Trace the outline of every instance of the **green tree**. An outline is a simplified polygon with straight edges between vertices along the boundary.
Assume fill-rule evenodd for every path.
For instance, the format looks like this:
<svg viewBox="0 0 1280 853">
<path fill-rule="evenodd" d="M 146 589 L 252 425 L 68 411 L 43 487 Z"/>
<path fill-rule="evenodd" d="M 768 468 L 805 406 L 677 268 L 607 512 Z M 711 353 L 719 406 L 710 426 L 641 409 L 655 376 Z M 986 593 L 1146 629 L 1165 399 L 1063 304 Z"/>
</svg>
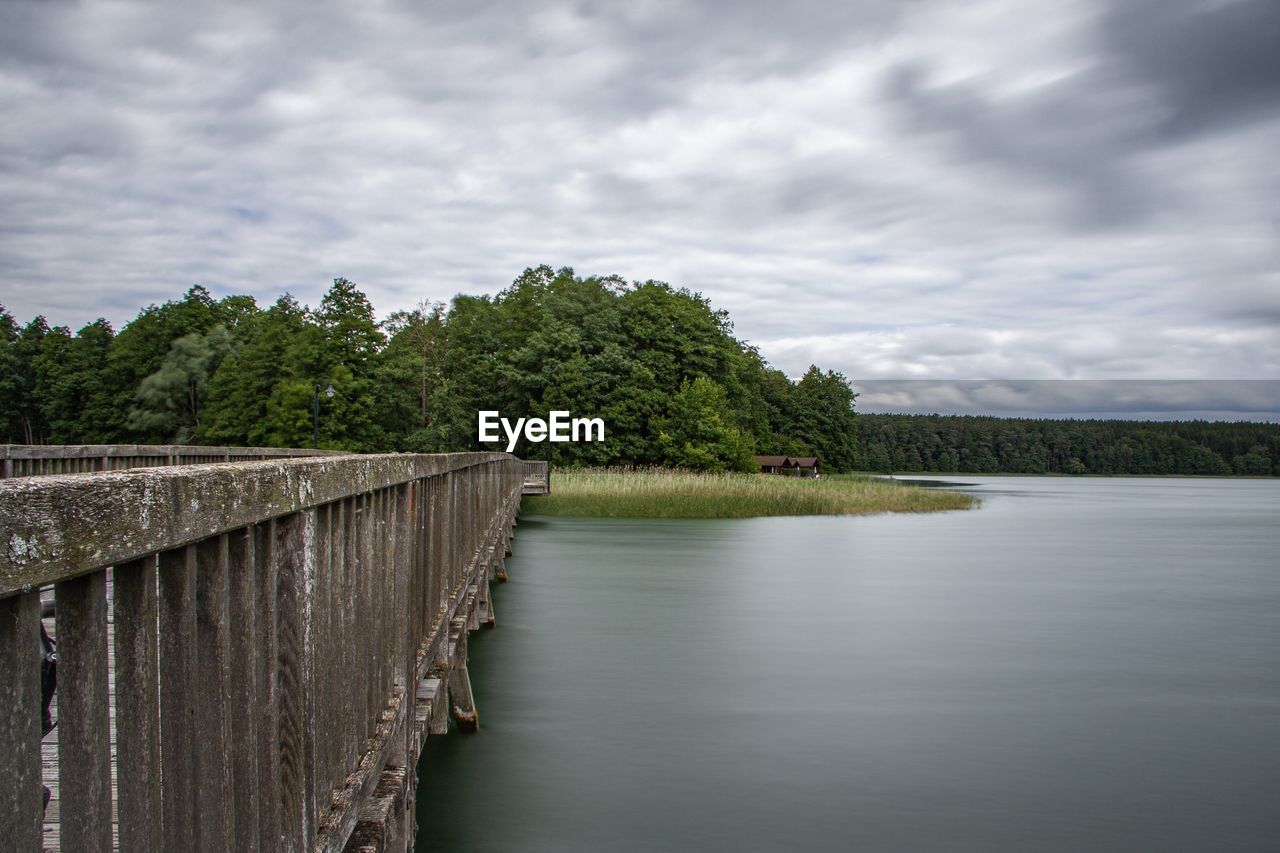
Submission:
<svg viewBox="0 0 1280 853">
<path fill-rule="evenodd" d="M 422 301 L 413 311 L 394 312 L 383 325 L 390 334 L 376 369 L 376 409 L 381 427 L 391 446 L 398 450 L 429 452 L 435 450 L 430 430 L 435 416 L 433 401 L 444 385 L 445 339 L 445 304 Z"/>
<path fill-rule="evenodd" d="M 658 432 L 665 464 L 677 467 L 711 471 L 755 471 L 754 449 L 748 436 L 730 424 L 727 396 L 722 388 L 711 379 L 700 376 L 684 382 L 671 403 L 671 411 Z"/>
<path fill-rule="evenodd" d="M 786 431 L 818 457 L 822 466 L 828 471 L 843 472 L 855 470 L 857 461 L 856 442 L 856 417 L 854 413 L 855 394 L 844 375 L 833 371 L 822 372 L 817 366 L 810 366 L 791 394 L 790 416 Z M 913 467 L 908 470 L 919 470 L 919 454 L 917 450 Z M 895 470 L 907 469 L 906 464 L 897 464 L 902 460 L 895 460 Z"/>
<path fill-rule="evenodd" d="M 220 322 L 219 307 L 205 287 L 194 284 L 180 300 L 148 306 L 116 336 L 106 375 L 114 409 L 117 434 L 113 440 L 150 440 L 151 433 L 131 428 L 131 415 L 142 380 L 159 370 L 177 339 L 193 334 L 203 335 Z"/>
<path fill-rule="evenodd" d="M 1246 476 L 1270 476 L 1273 472 L 1272 461 L 1266 447 L 1262 445 L 1255 445 L 1249 451 L 1233 458 L 1235 473 Z"/>
<path fill-rule="evenodd" d="M 18 349 L 20 330 L 12 315 L 0 303 L 0 435 L 5 443 L 23 443 L 24 425 L 21 413 L 25 401 L 26 391 L 23 374 L 26 368 Z"/>
<path fill-rule="evenodd" d="M 18 443 L 35 444 L 49 441 L 49 426 L 45 416 L 38 388 L 37 364 L 44 347 L 44 341 L 51 331 L 44 316 L 37 316 L 23 328 L 14 342 L 12 351 L 16 362 L 18 374 L 13 384 L 20 430 Z"/>
<path fill-rule="evenodd" d="M 367 297 L 349 279 L 337 278 L 316 311 L 304 311 L 304 321 L 289 340 L 281 356 L 282 369 L 265 403 L 263 427 L 252 434 L 261 436 L 266 443 L 281 446 L 310 446 L 312 437 L 312 421 L 316 387 L 334 386 L 335 397 L 321 396 L 319 428 L 321 447 L 359 451 L 383 450 L 388 440 L 378 425 L 375 380 L 379 351 L 385 341 Z"/>
<path fill-rule="evenodd" d="M 205 333 L 191 333 L 174 341 L 167 356 L 155 372 L 143 379 L 136 393 L 136 402 L 130 412 L 128 426 L 133 432 L 144 435 L 153 442 L 187 444 L 201 442 L 201 421 L 210 378 L 221 361 L 231 349 L 231 333 L 219 324 Z"/>
<path fill-rule="evenodd" d="M 100 319 L 85 326 L 73 337 L 65 326 L 44 331 L 37 328 L 40 349 L 29 360 L 32 383 L 31 395 L 40 410 L 40 420 L 45 426 L 47 440 L 56 443 L 101 443 L 114 434 L 114 415 L 104 373 L 112 346 L 113 332 L 106 320 Z"/>
<path fill-rule="evenodd" d="M 323 298 L 314 319 L 324 335 L 324 358 L 331 363 L 345 365 L 358 375 L 372 371 L 371 362 L 386 341 L 376 320 L 374 310 L 366 295 L 352 281 L 338 277 Z"/>
<path fill-rule="evenodd" d="M 260 446 L 274 444 L 268 406 L 278 385 L 290 376 L 286 355 L 307 324 L 306 311 L 286 292 L 271 308 L 241 319 L 234 337 L 239 340 L 211 378 L 202 434 L 207 440 L 219 444 Z"/>
</svg>

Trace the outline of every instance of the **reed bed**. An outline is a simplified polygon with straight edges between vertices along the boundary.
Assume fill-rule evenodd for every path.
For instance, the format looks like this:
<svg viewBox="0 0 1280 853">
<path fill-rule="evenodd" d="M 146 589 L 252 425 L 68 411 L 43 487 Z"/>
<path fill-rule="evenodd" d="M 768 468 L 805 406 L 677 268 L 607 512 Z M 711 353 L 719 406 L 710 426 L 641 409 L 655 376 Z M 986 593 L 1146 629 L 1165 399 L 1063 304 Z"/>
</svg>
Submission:
<svg viewBox="0 0 1280 853">
<path fill-rule="evenodd" d="M 552 478 L 552 495 L 526 498 L 525 512 L 561 516 L 669 518 L 733 518 L 796 515 L 859 515 L 889 512 L 925 512 L 973 508 L 979 501 L 966 494 L 917 487 L 869 477 L 845 476 L 815 480 L 776 475 L 731 473 L 703 473 L 661 468 L 639 469 L 555 469 Z"/>
</svg>

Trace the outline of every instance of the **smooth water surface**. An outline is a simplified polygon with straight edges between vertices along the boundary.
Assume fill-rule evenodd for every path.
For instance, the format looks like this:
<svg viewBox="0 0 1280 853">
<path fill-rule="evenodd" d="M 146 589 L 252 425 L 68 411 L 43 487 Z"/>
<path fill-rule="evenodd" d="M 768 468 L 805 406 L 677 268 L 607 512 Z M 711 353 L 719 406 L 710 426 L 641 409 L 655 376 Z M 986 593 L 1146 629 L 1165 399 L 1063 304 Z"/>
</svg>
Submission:
<svg viewBox="0 0 1280 853">
<path fill-rule="evenodd" d="M 419 795 L 419 849 L 461 851 L 657 851 L 1280 850 L 1280 481 L 957 477 L 985 501 L 979 511 L 852 518 L 817 517 L 711 521 L 522 519 L 506 586 L 494 587 L 498 628 L 471 635 L 471 672 L 483 729 L 476 735 L 433 738 L 426 744 Z"/>
</svg>

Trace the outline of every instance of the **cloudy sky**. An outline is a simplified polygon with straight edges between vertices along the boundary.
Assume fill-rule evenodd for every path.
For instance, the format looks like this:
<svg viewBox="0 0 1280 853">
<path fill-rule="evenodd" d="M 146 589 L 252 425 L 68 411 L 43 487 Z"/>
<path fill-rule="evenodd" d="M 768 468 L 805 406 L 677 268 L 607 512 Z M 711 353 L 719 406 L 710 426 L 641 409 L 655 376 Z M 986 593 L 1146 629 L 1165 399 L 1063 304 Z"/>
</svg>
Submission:
<svg viewBox="0 0 1280 853">
<path fill-rule="evenodd" d="M 102 314 L 119 327 L 144 304 L 176 297 L 193 282 L 270 301 L 286 289 L 313 305 L 336 275 L 357 280 L 383 315 L 426 298 L 498 291 L 525 267 L 540 263 L 692 287 L 732 313 L 739 334 L 793 375 L 813 361 L 860 379 L 1280 379 L 1280 5 L 1273 0 L 1190 0 L 751 2 L 563 2 L 157 3 L 0 0 L 0 301 L 23 322 L 38 312 L 74 328 Z"/>
</svg>

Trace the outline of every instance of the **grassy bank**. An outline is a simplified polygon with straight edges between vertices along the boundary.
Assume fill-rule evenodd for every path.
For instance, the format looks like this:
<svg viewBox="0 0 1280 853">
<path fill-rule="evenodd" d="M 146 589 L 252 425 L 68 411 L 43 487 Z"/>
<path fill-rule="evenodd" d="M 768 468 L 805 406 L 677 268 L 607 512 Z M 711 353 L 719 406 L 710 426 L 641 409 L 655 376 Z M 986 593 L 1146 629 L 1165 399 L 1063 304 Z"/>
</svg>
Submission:
<svg viewBox="0 0 1280 853">
<path fill-rule="evenodd" d="M 628 470 L 618 469 L 572 469 L 553 472 L 551 496 L 525 498 L 524 511 L 531 513 L 566 516 L 670 518 L 729 518 L 791 515 L 857 515 L 890 512 L 923 512 L 972 508 L 978 500 L 960 493 L 927 489 L 870 478 L 848 476 L 814 481 L 774 475 L 732 474 L 703 474 L 665 469 Z"/>
</svg>

